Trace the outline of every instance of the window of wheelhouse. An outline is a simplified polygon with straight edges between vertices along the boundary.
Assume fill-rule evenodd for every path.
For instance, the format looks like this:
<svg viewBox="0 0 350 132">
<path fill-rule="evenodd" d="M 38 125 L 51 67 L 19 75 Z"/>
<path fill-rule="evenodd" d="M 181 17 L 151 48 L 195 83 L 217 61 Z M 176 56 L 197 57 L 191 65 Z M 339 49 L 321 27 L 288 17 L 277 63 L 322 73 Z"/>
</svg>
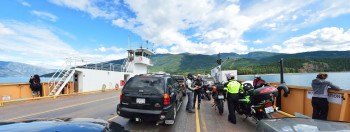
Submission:
<svg viewBox="0 0 350 132">
<path fill-rule="evenodd" d="M 142 52 L 135 52 L 135 56 L 142 56 Z"/>
</svg>

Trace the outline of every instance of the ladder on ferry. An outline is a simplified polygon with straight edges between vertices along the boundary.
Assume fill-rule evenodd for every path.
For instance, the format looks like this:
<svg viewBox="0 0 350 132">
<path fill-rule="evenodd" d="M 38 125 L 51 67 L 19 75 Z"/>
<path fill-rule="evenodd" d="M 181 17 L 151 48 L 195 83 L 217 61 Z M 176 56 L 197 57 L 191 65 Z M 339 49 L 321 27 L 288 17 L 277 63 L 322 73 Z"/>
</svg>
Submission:
<svg viewBox="0 0 350 132">
<path fill-rule="evenodd" d="M 123 63 L 122 66 L 122 70 L 120 71 L 125 72 L 129 72 L 129 68 L 131 64 L 130 63 L 128 58 L 125 58 Z"/>
<path fill-rule="evenodd" d="M 51 93 L 50 91 L 49 96 L 56 96 L 60 94 L 60 93 L 69 81 L 73 76 L 75 72 L 75 67 L 72 67 L 71 62 L 71 60 L 68 60 L 68 58 L 62 69 L 58 69 L 50 79 L 48 82 L 49 84 L 49 92 L 51 89 Z"/>
</svg>

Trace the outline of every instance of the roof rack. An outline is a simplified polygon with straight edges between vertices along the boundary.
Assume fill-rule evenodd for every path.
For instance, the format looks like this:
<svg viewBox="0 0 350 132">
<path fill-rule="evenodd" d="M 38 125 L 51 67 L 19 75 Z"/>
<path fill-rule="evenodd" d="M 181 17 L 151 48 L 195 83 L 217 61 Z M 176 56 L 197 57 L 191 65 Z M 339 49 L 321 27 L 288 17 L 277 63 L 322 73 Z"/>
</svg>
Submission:
<svg viewBox="0 0 350 132">
<path fill-rule="evenodd" d="M 157 73 L 153 75 L 166 75 L 170 76 L 172 74 L 166 73 Z"/>
</svg>

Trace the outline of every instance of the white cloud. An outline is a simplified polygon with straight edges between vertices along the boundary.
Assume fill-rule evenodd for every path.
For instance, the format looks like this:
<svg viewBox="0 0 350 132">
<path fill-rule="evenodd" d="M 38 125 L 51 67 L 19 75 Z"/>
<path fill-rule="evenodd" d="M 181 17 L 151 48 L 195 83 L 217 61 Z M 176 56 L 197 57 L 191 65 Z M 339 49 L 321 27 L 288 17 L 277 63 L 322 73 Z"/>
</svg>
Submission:
<svg viewBox="0 0 350 132">
<path fill-rule="evenodd" d="M 259 44 L 263 43 L 263 41 L 258 39 L 258 40 L 253 41 L 254 44 Z"/>
<path fill-rule="evenodd" d="M 101 17 L 111 21 L 112 24 L 132 31 L 140 36 L 144 39 L 155 43 L 157 47 L 166 46 L 166 49 L 158 48 L 162 52 L 179 53 L 188 52 L 192 53 L 211 54 L 222 52 L 230 52 L 243 53 L 258 49 L 248 48 L 243 38 L 244 33 L 255 29 L 268 28 L 276 34 L 299 30 L 306 26 L 326 18 L 338 16 L 349 12 L 350 6 L 346 1 L 322 1 L 312 0 L 308 1 L 302 0 L 297 0 L 289 1 L 287 5 L 285 1 L 277 0 L 259 1 L 253 2 L 247 6 L 242 7 L 238 0 L 225 1 L 201 0 L 193 0 L 189 1 L 177 0 L 169 0 L 165 2 L 162 0 L 126 0 L 122 2 L 117 1 L 109 2 L 105 2 L 90 0 L 73 1 L 67 0 L 50 0 L 52 3 L 89 13 L 93 17 Z M 281 49 L 276 45 L 270 46 L 264 41 L 269 48 Z M 124 13 L 124 9 L 129 9 L 129 13 Z M 257 40 L 256 43 L 261 43 Z"/>
<path fill-rule="evenodd" d="M 21 4 L 21 5 L 28 7 L 30 7 L 32 6 L 28 3 L 24 1 L 20 2 Z"/>
<path fill-rule="evenodd" d="M 324 1 L 318 5 L 318 10 L 316 10 L 308 14 L 309 16 L 310 17 L 306 18 L 303 24 L 307 26 L 308 25 L 318 22 L 326 18 L 334 17 L 338 17 L 337 16 L 350 13 L 350 6 L 349 1 L 343 0 L 339 0 L 341 1 Z"/>
<path fill-rule="evenodd" d="M 337 51 L 343 51 L 350 50 L 350 29 L 346 30 L 345 32 L 343 28 L 331 27 L 326 27 L 328 28 L 324 28 L 316 30 L 308 34 L 303 35 L 298 37 L 294 37 L 290 39 L 283 42 L 283 45 L 282 52 L 290 53 L 294 53 L 310 51 L 316 51 L 321 50 L 332 51 L 336 50 Z"/>
<path fill-rule="evenodd" d="M 67 7 L 81 11 L 83 11 L 89 13 L 93 18 L 100 17 L 110 19 L 115 17 L 116 15 L 115 11 L 114 6 L 119 4 L 118 2 L 112 1 L 107 1 L 89 0 L 50 0 L 50 2 L 54 3 L 54 4 Z"/>
<path fill-rule="evenodd" d="M 0 22 L 0 37 L 6 35 L 13 35 L 14 33 L 14 31 L 6 27 L 2 24 Z"/>
<path fill-rule="evenodd" d="M 74 49 L 68 44 L 59 38 L 53 31 L 46 27 L 42 25 L 36 25 L 14 21 L 0 21 L 0 60 L 5 61 L 9 61 L 20 62 L 24 63 L 31 64 L 48 68 L 57 68 L 62 65 L 66 58 L 70 57 L 74 57 L 83 58 L 92 62 L 101 62 L 118 59 L 125 58 L 127 54 L 119 48 L 115 47 L 106 48 L 106 50 L 114 51 L 114 53 L 102 55 L 103 54 L 82 53 Z"/>
<path fill-rule="evenodd" d="M 124 27 L 125 25 L 125 20 L 121 19 L 115 19 L 117 20 L 112 20 L 112 22 L 115 26 L 116 25 L 120 27 Z"/>
<path fill-rule="evenodd" d="M 117 18 L 112 21 L 114 25 L 131 30 L 146 39 L 161 45 L 170 46 L 169 52 L 174 53 L 180 53 L 184 52 L 210 54 L 221 52 L 232 52 L 243 53 L 249 50 L 242 37 L 245 32 L 253 28 L 264 24 L 272 30 L 276 30 L 278 27 L 278 23 L 270 20 L 274 18 L 285 21 L 295 19 L 297 19 L 297 16 L 289 16 L 290 13 L 310 3 L 301 0 L 293 1 L 286 5 L 283 1 L 278 1 L 274 0 L 266 2 L 258 2 L 249 7 L 242 9 L 237 1 L 231 2 L 227 1 L 222 3 L 215 1 L 208 0 L 178 1 L 175 0 L 164 2 L 160 0 L 142 1 L 142 2 L 135 0 L 126 0 L 126 2 L 131 11 L 135 13 L 135 17 L 131 17 Z M 188 30 L 193 30 L 196 32 L 192 34 L 184 34 Z M 197 38 L 198 42 L 191 41 L 189 38 Z"/>
<path fill-rule="evenodd" d="M 166 49 L 164 48 L 157 48 L 155 52 L 158 54 L 166 54 L 170 52 Z"/>
<path fill-rule="evenodd" d="M 123 48 L 118 48 L 114 46 L 108 48 L 104 47 L 101 47 L 95 50 L 102 52 L 112 51 L 115 52 L 120 53 L 118 52 L 127 51 Z"/>
<path fill-rule="evenodd" d="M 58 18 L 56 18 L 58 17 L 50 13 L 46 12 L 33 10 L 32 12 L 31 10 L 31 14 L 32 14 L 40 18 L 48 20 L 55 22 L 56 22 Z"/>
</svg>

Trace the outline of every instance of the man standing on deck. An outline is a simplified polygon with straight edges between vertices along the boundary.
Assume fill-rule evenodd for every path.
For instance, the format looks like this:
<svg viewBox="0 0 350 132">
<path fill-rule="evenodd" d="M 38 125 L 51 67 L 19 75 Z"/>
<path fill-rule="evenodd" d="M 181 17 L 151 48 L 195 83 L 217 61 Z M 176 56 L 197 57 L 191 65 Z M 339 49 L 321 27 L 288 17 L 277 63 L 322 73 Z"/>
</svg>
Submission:
<svg viewBox="0 0 350 132">
<path fill-rule="evenodd" d="M 195 107 L 195 103 L 198 98 L 198 104 L 197 109 L 200 109 L 201 98 L 202 94 L 202 89 L 201 89 L 203 85 L 203 82 L 200 76 L 200 74 L 198 74 L 196 80 L 195 79 L 194 83 L 196 90 L 194 90 L 194 94 L 193 105 L 192 109 L 196 108 Z"/>
<path fill-rule="evenodd" d="M 192 74 L 190 73 L 189 72 L 187 76 L 186 87 L 187 85 L 187 89 L 186 91 L 188 100 L 186 108 L 187 112 L 192 113 L 194 113 L 194 111 L 192 111 L 192 106 L 194 93 L 194 89 L 195 91 L 196 89 L 194 86 L 193 82 L 194 78 Z"/>
<path fill-rule="evenodd" d="M 233 73 L 228 73 L 230 74 L 226 74 L 227 80 L 229 81 L 226 86 L 226 83 L 225 85 L 225 89 L 227 89 L 227 101 L 229 113 L 228 117 L 228 121 L 234 124 L 236 124 L 235 108 L 237 107 L 238 103 L 239 95 L 238 97 L 239 90 L 243 90 L 243 88 L 242 84 L 235 80 L 234 80 L 235 78 Z"/>
</svg>

